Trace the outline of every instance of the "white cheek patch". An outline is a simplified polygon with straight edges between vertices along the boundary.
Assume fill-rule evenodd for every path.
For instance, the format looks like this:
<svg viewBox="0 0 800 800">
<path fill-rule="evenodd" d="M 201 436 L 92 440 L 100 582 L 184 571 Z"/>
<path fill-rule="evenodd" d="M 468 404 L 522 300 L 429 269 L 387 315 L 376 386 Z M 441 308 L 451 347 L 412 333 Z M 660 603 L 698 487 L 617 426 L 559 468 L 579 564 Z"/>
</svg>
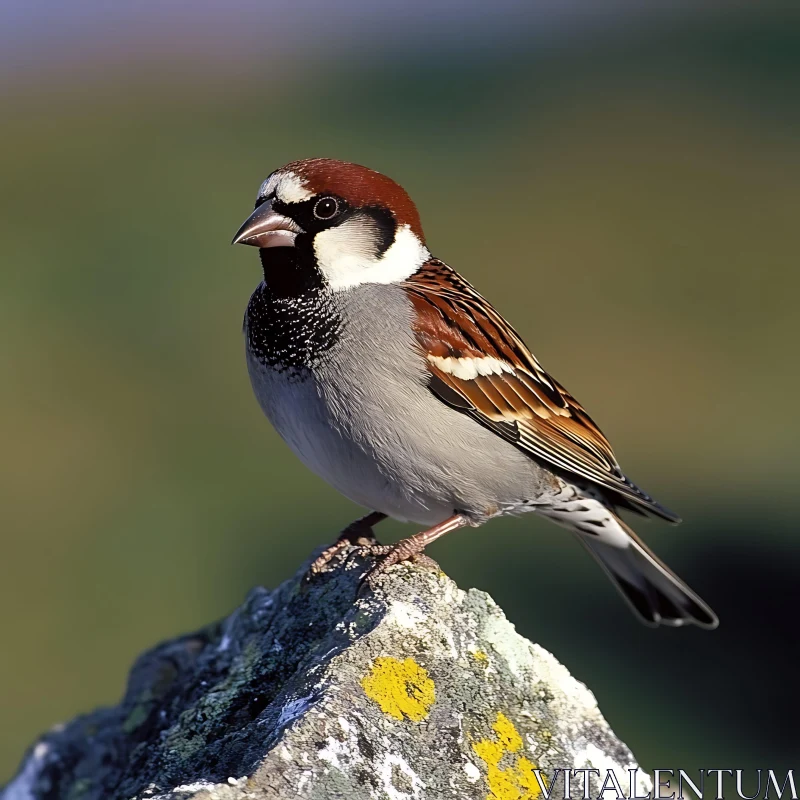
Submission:
<svg viewBox="0 0 800 800">
<path fill-rule="evenodd" d="M 305 181 L 292 172 L 276 172 L 263 182 L 259 190 L 258 197 L 264 197 L 273 194 L 280 201 L 287 203 L 297 203 L 310 199 L 313 195 L 306 187 Z"/>
<path fill-rule="evenodd" d="M 428 360 L 441 371 L 463 380 L 472 380 L 479 376 L 498 375 L 505 373 L 514 374 L 513 368 L 506 363 L 493 357 L 443 357 L 428 355 Z"/>
<path fill-rule="evenodd" d="M 367 219 L 351 219 L 337 226 L 321 232 L 315 236 L 313 244 L 317 263 L 331 285 L 348 274 L 357 272 L 367 264 L 375 262 L 377 232 Z"/>
<path fill-rule="evenodd" d="M 420 268 L 430 257 L 430 253 L 406 224 L 397 231 L 393 244 L 379 257 L 375 257 L 380 233 L 374 225 L 364 218 L 355 218 L 335 227 L 317 234 L 314 239 L 314 250 L 318 265 L 332 290 L 338 291 L 369 283 L 387 284 L 405 280 Z"/>
</svg>

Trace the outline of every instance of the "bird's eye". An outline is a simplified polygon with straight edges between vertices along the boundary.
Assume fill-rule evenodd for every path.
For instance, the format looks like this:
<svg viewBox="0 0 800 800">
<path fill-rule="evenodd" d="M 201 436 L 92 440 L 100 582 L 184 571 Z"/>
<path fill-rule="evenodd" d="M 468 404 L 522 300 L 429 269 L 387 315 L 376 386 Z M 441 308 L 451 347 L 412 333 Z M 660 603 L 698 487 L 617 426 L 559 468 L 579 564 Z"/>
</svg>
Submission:
<svg viewBox="0 0 800 800">
<path fill-rule="evenodd" d="M 339 214 L 339 203 L 334 197 L 324 197 L 317 201 L 314 207 L 314 214 L 316 218 L 323 220 L 328 220 Z"/>
</svg>

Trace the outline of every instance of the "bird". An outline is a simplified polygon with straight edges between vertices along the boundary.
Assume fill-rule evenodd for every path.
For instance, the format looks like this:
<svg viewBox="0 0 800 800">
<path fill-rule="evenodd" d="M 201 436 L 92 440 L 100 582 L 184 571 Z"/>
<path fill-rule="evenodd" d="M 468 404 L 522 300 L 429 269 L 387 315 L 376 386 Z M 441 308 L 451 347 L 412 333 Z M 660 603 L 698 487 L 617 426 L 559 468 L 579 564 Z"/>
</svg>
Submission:
<svg viewBox="0 0 800 800">
<path fill-rule="evenodd" d="M 256 398 L 274 428 L 307 467 L 369 513 L 353 523 L 313 562 L 310 572 L 317 575 L 348 545 L 364 546 L 376 559 L 375 572 L 423 554 L 424 547 L 445 534 L 466 526 L 480 526 L 499 516 L 535 512 L 572 531 L 599 563 L 642 622 L 649 625 L 716 627 L 719 621 L 711 608 L 655 555 L 620 516 L 621 509 L 677 523 L 681 519 L 635 485 L 621 469 L 606 437 L 575 398 L 542 367 L 518 333 L 463 276 L 429 252 L 418 211 L 407 192 L 390 177 L 361 165 L 328 158 L 310 158 L 289 163 L 271 173 L 258 189 L 254 210 L 237 231 L 232 243 L 258 247 L 263 276 L 247 304 L 243 327 L 248 372 Z M 394 544 L 380 545 L 372 527 L 387 517 L 421 526 L 422 530 Z"/>
</svg>

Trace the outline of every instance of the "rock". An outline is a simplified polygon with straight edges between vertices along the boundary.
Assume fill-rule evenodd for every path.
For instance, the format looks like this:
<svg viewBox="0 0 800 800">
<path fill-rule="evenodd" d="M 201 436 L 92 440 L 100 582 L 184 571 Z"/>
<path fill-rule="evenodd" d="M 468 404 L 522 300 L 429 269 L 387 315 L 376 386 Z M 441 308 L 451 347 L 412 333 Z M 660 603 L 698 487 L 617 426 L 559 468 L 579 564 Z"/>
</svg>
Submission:
<svg viewBox="0 0 800 800">
<path fill-rule="evenodd" d="M 401 564 L 358 588 L 367 564 L 356 549 L 350 549 L 323 575 L 306 580 L 305 569 L 272 592 L 257 587 L 229 618 L 159 646 L 141 656 L 132 669 L 125 697 L 117 707 L 99 710 L 53 729 L 31 748 L 16 778 L 0 794 L 2 800 L 213 798 L 219 800 L 313 798 L 420 800 L 465 799 L 522 800 L 542 793 L 535 769 L 554 797 L 564 797 L 563 772 L 553 783 L 553 769 L 585 768 L 614 769 L 625 793 L 635 758 L 602 718 L 592 694 L 546 651 L 518 635 L 491 598 L 477 590 L 462 591 L 442 573 L 416 564 Z M 573 798 L 583 795 L 583 773 L 572 777 Z M 650 789 L 646 776 L 638 772 L 639 795 Z M 592 776 L 593 797 L 600 784 Z"/>
</svg>

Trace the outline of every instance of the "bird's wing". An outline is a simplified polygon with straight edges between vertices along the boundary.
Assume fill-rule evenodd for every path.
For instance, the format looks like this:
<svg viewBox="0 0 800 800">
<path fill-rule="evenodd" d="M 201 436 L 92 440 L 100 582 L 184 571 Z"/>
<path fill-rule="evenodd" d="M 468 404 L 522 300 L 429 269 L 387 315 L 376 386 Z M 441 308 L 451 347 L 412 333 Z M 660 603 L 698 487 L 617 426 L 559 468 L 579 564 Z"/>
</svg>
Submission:
<svg viewBox="0 0 800 800">
<path fill-rule="evenodd" d="M 409 296 L 416 312 L 414 330 L 428 365 L 431 391 L 448 405 L 471 416 L 483 425 L 536 459 L 561 471 L 590 481 L 611 492 L 620 504 L 678 522 L 678 517 L 662 507 L 625 477 L 606 438 L 579 403 L 544 370 L 516 332 L 478 292 L 456 272 L 438 259 L 431 259 L 402 284 Z"/>
</svg>

